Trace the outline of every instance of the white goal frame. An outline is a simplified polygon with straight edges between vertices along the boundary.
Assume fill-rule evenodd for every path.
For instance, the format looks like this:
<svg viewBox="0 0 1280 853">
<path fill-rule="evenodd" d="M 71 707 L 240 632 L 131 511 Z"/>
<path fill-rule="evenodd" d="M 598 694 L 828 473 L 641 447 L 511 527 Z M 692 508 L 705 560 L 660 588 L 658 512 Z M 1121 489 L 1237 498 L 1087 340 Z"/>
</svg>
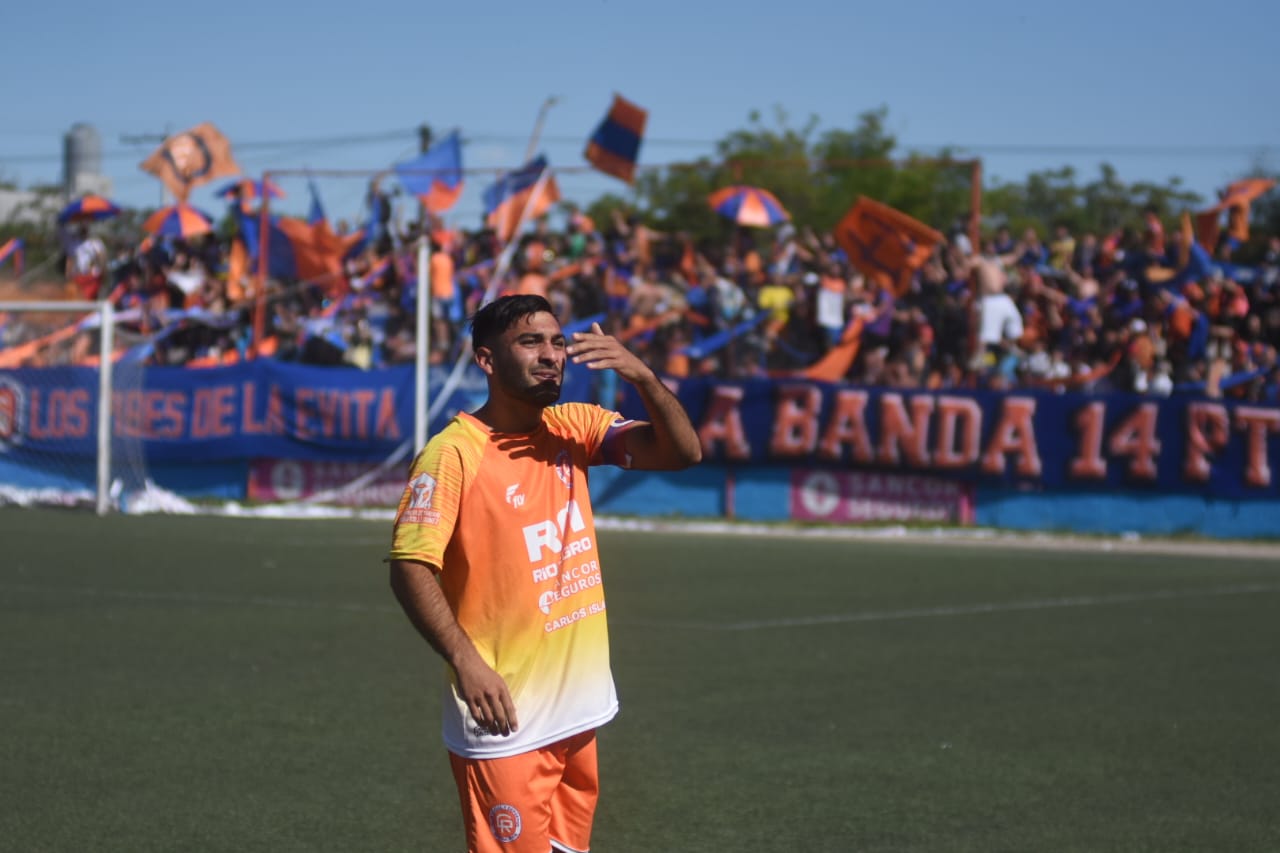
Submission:
<svg viewBox="0 0 1280 853">
<path fill-rule="evenodd" d="M 97 313 L 100 322 L 99 365 L 99 387 L 96 432 L 97 453 L 96 461 L 95 510 L 98 515 L 106 515 L 111 507 L 110 495 L 111 479 L 111 424 L 113 381 L 113 364 L 115 311 L 112 304 L 107 301 L 0 301 L 0 312 L 14 313 L 19 312 L 65 313 L 72 314 Z"/>
</svg>

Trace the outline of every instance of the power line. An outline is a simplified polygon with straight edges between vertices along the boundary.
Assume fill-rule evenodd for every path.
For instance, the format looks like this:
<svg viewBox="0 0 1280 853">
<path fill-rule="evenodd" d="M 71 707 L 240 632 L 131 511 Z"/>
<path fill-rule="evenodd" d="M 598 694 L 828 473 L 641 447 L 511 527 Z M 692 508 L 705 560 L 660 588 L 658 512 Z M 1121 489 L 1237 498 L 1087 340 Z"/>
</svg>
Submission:
<svg viewBox="0 0 1280 853">
<path fill-rule="evenodd" d="M 952 142 L 939 144 L 902 143 L 898 146 L 907 153 L 944 150 L 974 154 L 1046 156 L 1106 156 L 1110 155 L 1204 157 L 1225 157 L 1265 155 L 1280 152 L 1280 143 L 1187 144 L 1115 143 L 1048 144 L 999 142 L 975 143 Z M 418 128 L 403 128 L 358 134 L 245 141 L 234 143 L 235 152 L 279 153 L 281 149 L 308 151 L 416 139 Z M 646 137 L 643 144 L 648 147 L 714 147 L 720 140 L 667 137 Z M 138 147 L 160 142 L 158 134 L 121 138 L 137 147 L 104 150 L 101 156 L 105 159 L 133 158 L 139 155 Z M 63 156 L 58 153 L 24 153 L 15 155 L 0 154 L 0 164 L 59 163 Z M 463 143 L 523 143 L 527 140 L 521 135 L 484 132 L 464 136 Z M 575 136 L 543 136 L 544 144 L 577 145 L 584 143 L 584 138 Z"/>
<path fill-rule="evenodd" d="M 417 138 L 417 128 L 358 134 L 237 142 L 233 145 L 234 152 L 273 152 L 282 149 L 302 149 L 338 147 L 413 139 Z M 0 155 L 0 162 L 11 163 L 32 163 L 61 161 L 61 154 L 45 154 Z M 105 159 L 116 159 L 140 156 L 137 148 L 105 149 L 101 156 Z M 141 146 L 147 144 L 158 144 L 162 139 L 148 135 L 144 137 L 129 137 L 127 141 L 136 143 Z"/>
</svg>

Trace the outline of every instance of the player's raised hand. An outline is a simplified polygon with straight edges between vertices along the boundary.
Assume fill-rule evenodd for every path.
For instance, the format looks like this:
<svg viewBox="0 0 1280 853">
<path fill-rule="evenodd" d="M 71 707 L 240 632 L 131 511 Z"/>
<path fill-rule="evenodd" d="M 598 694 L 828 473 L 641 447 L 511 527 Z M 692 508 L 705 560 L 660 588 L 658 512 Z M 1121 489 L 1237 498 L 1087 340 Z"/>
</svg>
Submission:
<svg viewBox="0 0 1280 853">
<path fill-rule="evenodd" d="M 598 323 L 593 323 L 589 332 L 574 332 L 573 343 L 565 350 L 574 364 L 581 364 L 592 370 L 613 368 L 624 380 L 634 383 L 650 378 L 653 374 L 649 367 L 612 335 L 605 334 Z"/>
</svg>

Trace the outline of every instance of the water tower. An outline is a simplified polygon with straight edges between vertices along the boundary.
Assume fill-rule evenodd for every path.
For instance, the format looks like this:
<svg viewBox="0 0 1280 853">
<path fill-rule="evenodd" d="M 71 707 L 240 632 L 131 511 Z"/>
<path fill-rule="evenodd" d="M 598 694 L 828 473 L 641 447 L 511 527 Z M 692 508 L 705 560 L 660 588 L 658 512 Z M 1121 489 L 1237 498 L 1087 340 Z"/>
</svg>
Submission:
<svg viewBox="0 0 1280 853">
<path fill-rule="evenodd" d="M 63 176 L 64 191 L 70 200 L 87 193 L 108 194 L 112 184 L 102 173 L 102 145 L 100 136 L 94 127 L 85 123 L 75 123 L 64 137 Z"/>
</svg>

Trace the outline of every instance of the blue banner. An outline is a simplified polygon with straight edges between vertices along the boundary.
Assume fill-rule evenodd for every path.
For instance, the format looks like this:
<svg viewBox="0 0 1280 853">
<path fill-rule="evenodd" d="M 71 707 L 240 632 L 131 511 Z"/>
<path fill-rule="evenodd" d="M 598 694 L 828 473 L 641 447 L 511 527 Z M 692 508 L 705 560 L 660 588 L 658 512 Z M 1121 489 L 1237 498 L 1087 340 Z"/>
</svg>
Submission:
<svg viewBox="0 0 1280 853">
<path fill-rule="evenodd" d="M 146 368 L 138 388 L 117 388 L 112 396 L 112 436 L 119 441 L 140 441 L 147 459 L 153 462 L 209 462 L 263 458 L 362 461 L 381 461 L 412 439 L 414 386 L 412 365 L 367 371 L 351 368 L 304 366 L 265 359 L 217 369 Z M 98 372 L 90 367 L 12 369 L 0 373 L 0 455 L 19 463 L 53 454 L 69 457 L 90 457 L 96 453 Z M 477 367 L 469 365 L 459 386 L 428 427 L 431 433 L 441 430 L 457 411 L 477 409 L 487 395 L 485 377 Z M 590 400 L 586 370 L 568 371 L 562 400 Z M 429 387 L 443 387 L 447 370 L 432 367 Z"/>
<path fill-rule="evenodd" d="M 917 473 L 1036 491 L 1120 490 L 1152 493 L 1179 492 L 1219 498 L 1275 498 L 1279 493 L 1270 460 L 1280 461 L 1280 408 L 1190 397 L 1162 399 L 1132 395 L 1089 395 L 1042 392 L 914 392 L 832 385 L 798 380 L 725 381 L 695 378 L 681 381 L 677 393 L 698 429 L 708 461 L 747 466 L 833 467 Z M 632 393 L 621 408 L 630 417 L 643 417 L 643 410 Z"/>
<path fill-rule="evenodd" d="M 1179 493 L 1225 499 L 1280 497 L 1270 461 L 1280 458 L 1280 408 L 1187 396 L 1161 399 L 1131 395 L 1088 395 L 1041 392 L 915 392 L 833 385 L 797 380 L 725 381 L 695 378 L 682 381 L 677 392 L 699 432 L 707 460 L 737 466 L 823 467 L 915 473 L 1036 492 L 1117 490 L 1138 493 Z M 413 374 L 411 365 L 367 371 L 262 360 L 219 369 L 148 368 L 137 387 L 118 388 L 113 396 L 112 431 L 117 440 L 140 442 L 148 462 L 199 463 L 270 458 L 330 461 L 381 461 L 413 440 Z M 71 367 L 0 371 L 0 460 L 35 465 L 50 455 L 91 458 L 96 452 L 97 371 Z M 457 411 L 477 409 L 487 395 L 484 375 L 473 365 L 429 427 L 438 432 Z M 562 400 L 592 400 L 591 373 L 570 368 Z M 625 415 L 645 417 L 634 394 L 623 382 Z M 447 371 L 433 367 L 429 386 L 441 389 Z"/>
</svg>

